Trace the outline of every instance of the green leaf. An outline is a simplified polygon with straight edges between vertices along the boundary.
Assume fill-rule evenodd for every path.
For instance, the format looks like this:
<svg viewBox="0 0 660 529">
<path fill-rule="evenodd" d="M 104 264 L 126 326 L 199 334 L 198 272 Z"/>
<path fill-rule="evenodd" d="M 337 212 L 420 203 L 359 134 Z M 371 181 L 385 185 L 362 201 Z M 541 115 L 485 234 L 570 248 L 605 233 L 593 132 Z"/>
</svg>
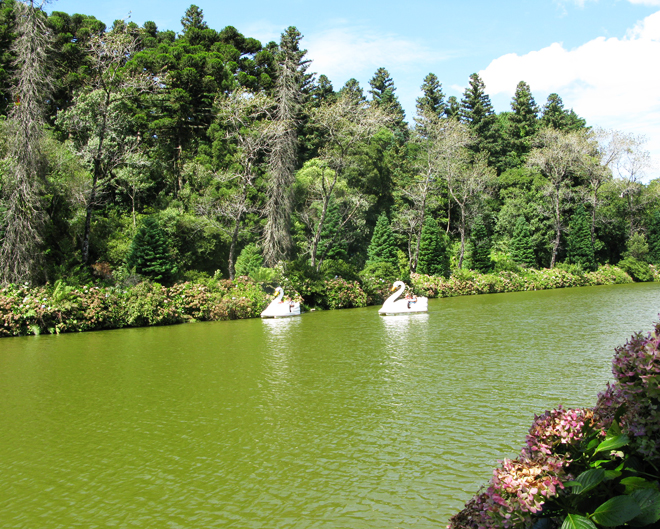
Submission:
<svg viewBox="0 0 660 529">
<path fill-rule="evenodd" d="M 633 519 L 630 524 L 634 526 L 645 526 L 657 522 L 660 518 L 660 491 L 649 489 L 640 489 L 633 492 L 630 496 L 632 498 L 637 502 L 641 510 L 641 514 Z"/>
<path fill-rule="evenodd" d="M 580 485 L 573 488 L 573 493 L 577 494 L 581 494 L 594 488 L 604 480 L 605 476 L 605 471 L 602 469 L 591 469 L 584 472 L 577 477 L 576 480 Z"/>
<path fill-rule="evenodd" d="M 635 476 L 631 476 L 633 477 L 628 477 L 621 480 L 621 484 L 625 485 L 625 494 L 630 494 L 636 490 L 645 489 L 651 489 L 658 490 L 658 485 L 645 479 L 641 477 Z"/>
<path fill-rule="evenodd" d="M 618 423 L 618 421 L 613 421 L 610 427 L 607 432 L 606 437 L 607 438 L 612 438 L 621 435 L 621 429 Z"/>
<path fill-rule="evenodd" d="M 585 517 L 579 515 L 573 514 L 569 514 L 565 519 L 560 529 L 597 529 L 595 525 L 592 521 Z"/>
<path fill-rule="evenodd" d="M 606 527 L 615 527 L 623 524 L 642 514 L 642 510 L 637 502 L 632 496 L 617 496 L 607 501 L 597 508 L 591 516 L 591 519 L 597 523 Z"/>
<path fill-rule="evenodd" d="M 617 478 L 621 476 L 623 474 L 619 471 L 613 470 L 606 470 L 605 473 L 605 480 L 609 481 Z"/>
<path fill-rule="evenodd" d="M 626 434 L 622 434 L 614 437 L 609 437 L 599 444 L 595 451 L 596 453 L 604 451 L 608 451 L 617 449 L 628 444 L 629 442 L 629 438 Z"/>
</svg>

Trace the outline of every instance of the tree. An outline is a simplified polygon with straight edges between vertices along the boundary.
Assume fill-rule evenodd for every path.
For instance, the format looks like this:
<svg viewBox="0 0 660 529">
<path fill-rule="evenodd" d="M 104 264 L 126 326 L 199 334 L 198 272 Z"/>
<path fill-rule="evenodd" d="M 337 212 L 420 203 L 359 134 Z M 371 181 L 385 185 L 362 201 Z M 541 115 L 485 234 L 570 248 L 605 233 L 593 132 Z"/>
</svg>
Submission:
<svg viewBox="0 0 660 529">
<path fill-rule="evenodd" d="M 307 72 L 310 61 L 305 59 L 306 50 L 300 50 L 301 33 L 294 27 L 290 27 L 281 35 L 280 48 L 277 55 L 278 73 L 274 95 L 276 102 L 275 120 L 278 126 L 277 133 L 271 146 L 269 169 L 270 178 L 266 211 L 267 222 L 264 233 L 264 257 L 267 264 L 272 267 L 279 261 L 287 258 L 293 247 L 290 229 L 290 223 L 293 206 L 292 188 L 295 181 L 295 167 L 297 163 L 297 155 L 298 141 L 297 132 L 304 90 L 312 77 Z"/>
<path fill-rule="evenodd" d="M 474 269 L 483 273 L 490 271 L 492 267 L 492 263 L 490 255 L 491 247 L 491 242 L 486 229 L 483 219 L 479 216 L 475 221 L 472 228 L 471 238 L 472 248 L 472 264 Z"/>
<path fill-rule="evenodd" d="M 421 240 L 416 272 L 420 274 L 424 274 L 447 277 L 449 274 L 449 255 L 447 249 L 446 235 L 440 229 L 436 221 L 431 217 L 426 217 L 420 238 Z"/>
<path fill-rule="evenodd" d="M 44 12 L 30 4 L 19 1 L 15 3 L 17 37 L 13 44 L 15 75 L 12 96 L 14 103 L 9 113 L 10 130 L 6 160 L 10 168 L 1 189 L 4 214 L 4 233 L 0 248 L 0 283 L 7 283 L 34 280 L 39 270 L 44 223 L 44 214 L 40 202 L 46 167 L 42 144 L 44 137 L 45 112 L 44 103 L 52 87 L 49 70 L 48 55 L 50 44 L 50 33 L 44 23 Z"/>
<path fill-rule="evenodd" d="M 107 186 L 109 178 L 114 170 L 124 164 L 138 149 L 140 140 L 135 121 L 135 113 L 132 107 L 141 95 L 156 92 L 163 80 L 155 78 L 146 72 L 132 73 L 125 68 L 127 62 L 139 47 L 139 39 L 127 32 L 120 30 L 91 38 L 89 51 L 93 64 L 94 74 L 91 83 L 77 94 L 71 107 L 58 115 L 57 123 L 69 133 L 72 148 L 89 164 L 92 179 L 85 200 L 85 221 L 81 247 L 82 263 L 87 265 L 89 257 L 89 246 L 92 215 L 98 204 L 100 188 Z"/>
<path fill-rule="evenodd" d="M 140 228 L 133 239 L 127 258 L 126 264 L 129 269 L 135 268 L 136 272 L 159 282 L 166 284 L 172 282 L 177 272 L 177 268 L 172 259 L 169 248 L 170 246 L 166 235 L 155 218 L 150 216 L 145 218 Z"/>
<path fill-rule="evenodd" d="M 246 276 L 262 267 L 263 263 L 263 258 L 260 251 L 255 243 L 250 243 L 243 248 L 236 260 L 235 269 L 236 276 Z"/>
<path fill-rule="evenodd" d="M 356 99 L 361 101 L 365 101 L 366 99 L 362 88 L 357 80 L 351 77 L 340 90 L 339 93 L 340 96 L 347 94 Z"/>
<path fill-rule="evenodd" d="M 372 96 L 372 104 L 376 105 L 392 116 L 393 120 L 391 124 L 393 128 L 403 132 L 406 128 L 405 121 L 405 113 L 395 93 L 396 89 L 388 71 L 381 67 L 375 73 L 373 77 L 369 82 L 371 89 L 369 92 Z"/>
<path fill-rule="evenodd" d="M 328 166 L 328 160 L 316 158 L 305 163 L 302 169 L 297 174 L 296 193 L 302 206 L 298 208 L 298 215 L 310 235 L 306 250 L 310 255 L 311 266 L 320 269 L 325 258 L 345 258 L 345 246 L 352 238 L 346 231 L 351 224 L 360 224 L 363 219 L 363 214 L 371 202 L 363 193 L 349 186 L 343 173 L 339 174 Z"/>
<path fill-rule="evenodd" d="M 365 101 L 355 97 L 352 92 L 340 92 L 338 99 L 334 102 L 322 105 L 311 112 L 310 120 L 319 129 L 326 140 L 325 144 L 319 151 L 319 160 L 331 173 L 322 172 L 320 191 L 321 201 L 316 228 L 312 238 L 311 248 L 312 266 L 316 265 L 315 258 L 330 199 L 335 192 L 337 184 L 346 180 L 346 171 L 355 161 L 354 156 L 364 143 L 369 141 L 380 129 L 390 123 L 392 118 L 379 108 L 371 106 Z M 355 203 L 355 207 L 360 207 L 365 201 L 361 199 Z"/>
<path fill-rule="evenodd" d="M 243 89 L 237 89 L 230 95 L 219 98 L 216 104 L 217 119 L 226 129 L 214 128 L 212 133 L 216 138 L 216 143 L 225 143 L 233 152 L 229 157 L 231 166 L 217 175 L 216 184 L 220 186 L 220 190 L 213 194 L 209 193 L 198 205 L 198 212 L 214 221 L 220 219 L 217 226 L 229 236 L 230 244 L 228 260 L 228 270 L 230 279 L 234 279 L 236 252 L 240 234 L 247 215 L 259 211 L 251 199 L 251 195 L 256 194 L 255 184 L 261 173 L 261 161 L 272 141 L 273 136 L 277 133 L 276 126 L 271 119 L 272 113 L 273 101 L 263 93 L 253 94 Z"/>
<path fill-rule="evenodd" d="M 594 255 L 594 249 L 591 242 L 591 234 L 588 215 L 581 204 L 571 218 L 568 232 L 567 245 L 568 263 L 579 265 L 586 270 L 595 270 L 596 266 Z"/>
<path fill-rule="evenodd" d="M 656 209 L 653 213 L 651 219 L 648 230 L 648 237 L 649 253 L 648 257 L 651 264 L 660 265 L 660 209 Z"/>
<path fill-rule="evenodd" d="M 546 199 L 545 215 L 551 219 L 554 232 L 550 268 L 554 268 L 561 243 L 561 235 L 566 229 L 566 225 L 564 215 L 568 208 L 572 194 L 571 180 L 575 172 L 583 162 L 584 151 L 580 148 L 583 144 L 581 133 L 575 132 L 566 133 L 553 129 L 545 129 L 538 134 L 537 146 L 530 154 L 527 161 L 529 167 L 540 171 L 547 181 L 543 192 Z"/>
<path fill-rule="evenodd" d="M 569 111 L 565 109 L 561 98 L 557 93 L 551 93 L 548 97 L 547 101 L 542 110 L 542 114 L 539 124 L 541 128 L 552 128 L 559 131 L 573 132 L 586 128 L 586 121 L 578 116 L 572 109 Z"/>
<path fill-rule="evenodd" d="M 520 216 L 516 223 L 510 245 L 511 257 L 514 262 L 531 268 L 536 266 L 536 259 L 534 249 L 534 245 L 531 236 L 529 224 L 524 217 Z"/>
<path fill-rule="evenodd" d="M 519 164 L 524 158 L 531 148 L 531 139 L 536 133 L 538 126 L 538 114 L 539 110 L 532 95 L 529 85 L 522 80 L 517 86 L 516 91 L 511 103 L 512 112 L 509 116 L 509 138 L 513 152 L 515 152 Z"/>
<path fill-rule="evenodd" d="M 429 113 L 439 118 L 444 117 L 447 106 L 445 102 L 445 97 L 442 89 L 442 85 L 435 74 L 430 73 L 424 78 L 421 90 L 423 95 L 417 98 L 416 103 L 417 112 L 418 116 Z"/>
<path fill-rule="evenodd" d="M 379 263 L 389 263 L 396 266 L 398 262 L 397 255 L 397 250 L 393 233 L 391 229 L 390 224 L 385 213 L 382 213 L 379 217 L 375 227 L 370 244 L 368 248 L 368 256 L 367 265 Z"/>
<path fill-rule="evenodd" d="M 445 113 L 446 117 L 460 119 L 460 104 L 455 96 L 449 96 L 447 102 Z"/>
<path fill-rule="evenodd" d="M 474 73 L 470 77 L 469 85 L 464 92 L 460 105 L 460 115 L 461 121 L 467 125 L 475 136 L 475 140 L 472 144 L 470 148 L 474 153 L 481 153 L 485 155 L 489 158 L 493 157 L 497 148 L 497 141 L 498 133 L 496 129 L 497 121 L 497 117 L 492 106 L 490 98 L 485 92 L 485 86 L 482 80 L 478 74 Z"/>
<path fill-rule="evenodd" d="M 191 29 L 207 29 L 208 27 L 206 23 L 203 19 L 203 10 L 194 4 L 189 6 L 181 20 L 184 34 Z"/>
</svg>

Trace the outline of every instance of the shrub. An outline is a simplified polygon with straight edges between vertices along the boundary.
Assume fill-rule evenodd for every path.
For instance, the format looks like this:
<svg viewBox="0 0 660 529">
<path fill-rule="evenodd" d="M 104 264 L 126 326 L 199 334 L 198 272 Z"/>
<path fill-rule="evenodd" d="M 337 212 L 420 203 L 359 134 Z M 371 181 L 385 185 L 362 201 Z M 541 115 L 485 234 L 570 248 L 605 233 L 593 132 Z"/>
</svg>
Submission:
<svg viewBox="0 0 660 529">
<path fill-rule="evenodd" d="M 164 231 L 160 227 L 156 219 L 150 216 L 145 218 L 142 225 L 134 237 L 127 259 L 127 268 L 135 268 L 137 273 L 154 280 L 167 284 L 174 280 L 177 269 L 170 254 L 170 246 Z"/>
<path fill-rule="evenodd" d="M 649 265 L 630 256 L 620 261 L 617 266 L 629 274 L 635 281 L 642 282 L 646 282 L 653 281 L 653 274 Z"/>
<path fill-rule="evenodd" d="M 254 271 L 262 267 L 263 263 L 263 258 L 255 243 L 250 243 L 243 248 L 236 260 L 235 267 L 236 276 L 249 276 Z"/>
</svg>

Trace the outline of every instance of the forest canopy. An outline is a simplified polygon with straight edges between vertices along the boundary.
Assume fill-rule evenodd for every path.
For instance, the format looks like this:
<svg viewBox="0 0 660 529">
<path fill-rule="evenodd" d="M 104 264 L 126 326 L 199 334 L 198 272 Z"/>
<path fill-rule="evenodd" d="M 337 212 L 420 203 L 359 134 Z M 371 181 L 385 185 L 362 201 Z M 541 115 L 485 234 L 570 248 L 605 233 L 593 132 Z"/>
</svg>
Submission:
<svg viewBox="0 0 660 529">
<path fill-rule="evenodd" d="M 46 12 L 20 0 L 3 0 L 0 9 L 0 283 L 117 280 L 151 269 L 140 242 L 158 239 L 158 278 L 173 281 L 210 276 L 232 278 L 246 269 L 262 275 L 280 263 L 297 263 L 298 268 L 352 279 L 365 268 L 403 277 L 413 271 L 445 275 L 464 267 L 479 270 L 576 266 L 588 271 L 602 264 L 660 264 L 660 182 L 643 183 L 649 160 L 644 137 L 591 127 L 555 94 L 537 104 L 529 86 L 521 79 L 507 112 L 495 113 L 481 76 L 473 73 L 461 98 L 445 95 L 440 78 L 431 72 L 421 81 L 415 116 L 406 116 L 387 68 L 379 67 L 365 88 L 353 78 L 337 89 L 307 58 L 303 36 L 295 26 L 284 29 L 279 42 L 263 43 L 230 27 L 210 29 L 200 8 L 192 4 L 182 15 L 180 32 L 119 20 L 109 27 L 91 15 Z"/>
</svg>

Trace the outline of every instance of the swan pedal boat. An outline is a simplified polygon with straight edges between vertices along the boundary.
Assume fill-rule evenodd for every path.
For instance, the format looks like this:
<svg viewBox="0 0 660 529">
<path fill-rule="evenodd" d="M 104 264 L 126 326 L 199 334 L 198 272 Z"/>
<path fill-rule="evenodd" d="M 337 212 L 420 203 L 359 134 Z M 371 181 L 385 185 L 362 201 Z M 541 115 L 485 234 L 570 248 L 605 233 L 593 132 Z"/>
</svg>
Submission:
<svg viewBox="0 0 660 529">
<path fill-rule="evenodd" d="M 291 301 L 292 302 L 283 301 L 283 291 L 282 287 L 277 287 L 276 291 L 278 295 L 261 314 L 261 318 L 282 318 L 294 316 L 298 316 L 301 314 L 300 303 Z"/>
<path fill-rule="evenodd" d="M 404 299 L 398 299 L 402 294 L 406 287 L 402 281 L 396 281 L 391 289 L 393 290 L 397 288 L 399 289 L 387 299 L 379 311 L 379 315 L 393 315 L 408 314 L 428 312 L 428 297 L 417 297 L 416 301 Z"/>
</svg>

